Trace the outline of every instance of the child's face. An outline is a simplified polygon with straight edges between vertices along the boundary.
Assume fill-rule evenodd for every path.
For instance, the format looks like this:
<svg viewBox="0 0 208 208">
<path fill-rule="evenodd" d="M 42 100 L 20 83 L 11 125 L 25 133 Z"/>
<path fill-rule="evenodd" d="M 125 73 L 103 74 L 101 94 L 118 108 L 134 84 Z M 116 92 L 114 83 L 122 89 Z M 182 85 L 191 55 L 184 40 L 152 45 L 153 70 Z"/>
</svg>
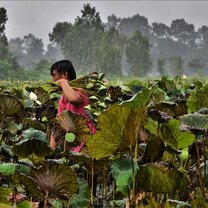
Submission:
<svg viewBox="0 0 208 208">
<path fill-rule="evenodd" d="M 56 71 L 58 70 L 53 70 L 52 75 L 52 81 L 56 82 L 57 81 L 60 79 L 67 79 L 67 74 L 65 73 L 66 74 L 61 74 Z"/>
</svg>

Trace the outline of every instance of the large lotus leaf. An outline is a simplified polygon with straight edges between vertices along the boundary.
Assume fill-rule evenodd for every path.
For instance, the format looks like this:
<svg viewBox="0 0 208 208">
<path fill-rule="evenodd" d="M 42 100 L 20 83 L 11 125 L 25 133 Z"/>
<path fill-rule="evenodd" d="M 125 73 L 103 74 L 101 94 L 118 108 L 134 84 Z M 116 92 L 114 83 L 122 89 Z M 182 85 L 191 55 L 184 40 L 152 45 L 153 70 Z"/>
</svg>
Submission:
<svg viewBox="0 0 208 208">
<path fill-rule="evenodd" d="M 143 163 L 147 163 L 154 162 L 160 159 L 163 155 L 165 148 L 165 146 L 163 140 L 155 136 L 156 135 L 151 134 L 149 139 L 145 147 L 144 153 L 140 159 L 140 163 L 145 164 Z"/>
<path fill-rule="evenodd" d="M 74 89 L 80 88 L 85 89 L 86 92 L 91 95 L 92 94 L 94 94 L 98 89 L 101 83 L 100 84 L 100 80 L 98 80 L 98 74 L 97 72 L 93 72 L 91 73 L 73 80 L 69 81 L 69 85 Z M 61 92 L 61 88 L 60 85 L 54 82 L 53 82 L 50 81 L 43 85 L 42 84 L 42 88 L 48 92 L 49 94 L 52 93 L 57 92 Z M 93 83 L 93 87 L 89 89 L 86 87 L 88 83 Z"/>
<path fill-rule="evenodd" d="M 166 167 L 156 164 L 145 164 L 147 165 L 140 166 L 140 168 L 136 177 L 137 184 L 137 188 L 140 190 L 147 192 L 160 193 L 165 193 L 163 194 L 169 193 L 173 193 L 177 191 L 175 190 L 178 190 L 182 193 L 187 193 L 188 185 L 189 182 L 187 177 L 176 169 L 172 167 Z"/>
<path fill-rule="evenodd" d="M 98 117 L 98 126 L 100 129 L 96 134 L 88 137 L 87 144 L 91 157 L 92 157 L 98 160 L 104 157 L 109 156 L 113 154 L 117 151 L 122 151 L 133 148 L 132 147 L 135 143 L 138 136 L 139 130 L 145 119 L 144 109 L 130 108 L 125 106 L 117 105 L 113 105 L 110 109 L 106 111 Z"/>
<path fill-rule="evenodd" d="M 67 132 L 71 132 L 75 134 L 78 141 L 81 141 L 86 139 L 86 135 L 88 135 L 90 131 L 89 132 L 89 128 L 87 125 L 87 120 L 84 116 L 78 115 L 76 115 L 68 111 L 63 111 L 59 116 L 58 114 L 57 119 L 60 124 L 65 131 Z"/>
<path fill-rule="evenodd" d="M 130 158 L 124 157 L 126 158 L 120 158 L 116 160 L 113 161 L 112 166 L 112 175 L 116 182 L 117 191 L 121 192 L 123 195 L 128 196 L 129 191 L 132 183 L 132 174 L 133 176 L 132 162 L 131 158 Z M 134 173 L 135 177 L 139 168 L 137 163 L 135 161 L 134 164 Z"/>
<path fill-rule="evenodd" d="M 180 117 L 180 120 L 186 125 L 190 127 L 205 129 L 205 130 L 208 129 L 208 115 L 205 115 L 197 113 L 192 113 L 194 114 L 188 114 Z"/>
<path fill-rule="evenodd" d="M 146 88 L 143 88 L 142 91 L 141 91 L 133 96 L 132 98 L 126 101 L 123 101 L 121 104 L 121 105 L 131 107 L 129 108 L 133 108 L 146 107 L 150 100 L 150 98 L 152 95 L 155 89 L 155 88 L 150 89 Z"/>
<path fill-rule="evenodd" d="M 206 163 L 204 162 L 200 165 L 203 178 L 204 176 L 206 180 L 207 183 L 208 181 L 208 160 L 206 160 Z M 205 175 L 206 173 L 206 177 Z"/>
<path fill-rule="evenodd" d="M 17 97 L 10 95 L 0 95 L 0 114 L 4 116 L 14 116 L 18 113 L 23 110 L 24 107 L 23 106 L 19 99 Z"/>
<path fill-rule="evenodd" d="M 41 199 L 44 193 L 44 196 L 47 192 L 49 196 L 50 197 L 58 197 L 62 196 L 68 198 L 70 198 L 72 195 L 77 194 L 78 190 L 78 184 L 75 172 L 72 170 L 68 164 L 63 164 L 52 161 L 45 161 L 43 165 L 39 168 L 32 168 L 31 170 L 31 174 L 32 175 L 28 176 L 23 175 L 19 177 L 21 181 L 25 187 L 28 197 L 29 196 Z"/>
<path fill-rule="evenodd" d="M 13 175 L 15 173 L 21 173 L 28 174 L 30 173 L 30 169 L 29 167 L 22 164 L 10 163 L 3 163 L 1 164 L 0 165 L 0 173 L 4 175 Z"/>
<path fill-rule="evenodd" d="M 92 158 L 88 155 L 84 153 L 83 152 L 87 149 L 82 150 L 82 152 L 78 153 L 74 153 L 74 154 L 67 157 L 67 155 L 64 156 L 70 161 L 70 165 L 77 164 L 81 165 L 79 166 L 83 166 L 89 171 L 91 171 L 92 165 Z M 98 161 L 96 160 L 93 161 L 93 164 L 94 172 L 98 172 L 109 169 L 109 159 L 107 158 L 103 158 Z"/>
<path fill-rule="evenodd" d="M 13 152 L 18 155 L 22 157 L 27 157 L 32 154 L 34 154 L 39 157 L 43 157 L 52 153 L 54 151 L 48 146 L 47 135 L 43 132 L 32 128 L 25 131 L 23 131 L 22 135 L 23 139 L 19 142 L 15 144 L 12 148 Z"/>
<path fill-rule="evenodd" d="M 170 116 L 175 117 L 183 115 L 187 113 L 187 109 L 186 102 L 185 100 L 181 100 L 177 102 L 162 102 L 158 103 L 152 107 L 150 108 L 153 108 L 159 111 L 165 112 L 166 113 Z"/>
<path fill-rule="evenodd" d="M 1 143 L 0 148 L 1 162 L 3 159 L 4 156 L 6 158 L 4 159 L 12 158 L 14 155 L 12 151 L 10 146 L 8 145 L 2 144 Z"/>
<path fill-rule="evenodd" d="M 16 169 L 16 164 L 14 163 L 4 163 L 0 164 L 0 173 L 2 173 L 4 175 L 13 175 L 15 173 Z"/>
<path fill-rule="evenodd" d="M 79 184 L 79 194 L 72 199 L 71 203 L 72 207 L 78 207 L 82 208 L 81 207 L 85 208 L 89 207 L 90 201 L 90 190 L 88 185 L 86 181 L 81 181 Z"/>
<path fill-rule="evenodd" d="M 0 189 L 0 207 L 2 208 L 6 207 L 4 208 L 11 208 L 11 204 L 12 203 L 8 202 L 7 198 L 10 193 L 12 192 L 12 188 L 6 188 L 1 186 Z"/>
<path fill-rule="evenodd" d="M 208 203 L 206 198 L 204 197 L 199 197 L 201 198 L 198 197 L 196 198 L 193 199 L 193 201 L 192 199 L 190 203 L 193 208 L 207 208 L 208 207 Z"/>
<path fill-rule="evenodd" d="M 20 118 L 18 121 L 24 124 L 24 128 L 27 129 L 33 128 L 41 131 L 45 132 L 47 127 L 46 126 L 45 124 L 37 120 L 33 120 L 30 118 L 29 118 L 23 117 L 25 118 Z"/>
<path fill-rule="evenodd" d="M 207 94 L 208 88 L 208 84 L 205 85 L 199 89 L 195 89 L 197 90 L 192 91 L 187 101 L 188 111 L 188 113 L 192 113 L 199 110 L 199 109 L 206 108 L 208 107 L 208 98 Z"/>
<path fill-rule="evenodd" d="M 176 91 L 176 86 L 173 80 L 169 79 L 167 76 L 163 76 L 161 80 L 158 82 L 158 86 L 164 91 L 167 93 L 173 92 Z"/>
<path fill-rule="evenodd" d="M 168 94 L 160 88 L 158 87 L 154 87 L 152 88 L 153 92 L 150 98 L 151 102 L 154 104 L 159 103 L 165 100 L 167 100 L 170 98 L 166 95 Z"/>
<path fill-rule="evenodd" d="M 180 130 L 181 121 L 174 119 L 170 119 L 166 124 L 160 125 L 155 121 L 151 120 L 153 119 L 148 119 L 148 121 L 145 127 L 147 129 L 153 134 L 159 137 L 166 143 L 173 147 L 178 149 L 182 149 L 187 147 L 191 145 L 195 139 L 195 135 L 188 131 L 183 132 L 185 131 Z"/>
</svg>

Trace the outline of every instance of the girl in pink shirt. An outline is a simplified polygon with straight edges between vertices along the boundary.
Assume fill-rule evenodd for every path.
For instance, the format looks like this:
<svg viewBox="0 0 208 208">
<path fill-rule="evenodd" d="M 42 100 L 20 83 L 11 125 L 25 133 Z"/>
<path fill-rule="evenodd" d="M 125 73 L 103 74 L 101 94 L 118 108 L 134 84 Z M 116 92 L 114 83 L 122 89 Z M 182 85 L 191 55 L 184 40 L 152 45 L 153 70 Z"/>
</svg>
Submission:
<svg viewBox="0 0 208 208">
<path fill-rule="evenodd" d="M 94 134 L 96 133 L 96 129 L 94 125 L 90 119 L 86 115 L 84 107 L 88 105 L 89 105 L 88 95 L 81 89 L 74 91 L 67 82 L 70 80 L 76 79 L 76 73 L 71 61 L 67 60 L 61 60 L 56 62 L 51 66 L 51 72 L 52 80 L 57 83 L 59 83 L 59 84 L 63 91 L 63 95 L 61 97 L 59 101 L 58 114 L 60 114 L 64 110 L 70 111 L 75 114 L 84 116 L 86 118 L 88 127 L 89 127 L 91 133 Z M 50 144 L 51 148 L 55 149 L 57 147 L 57 143 L 54 138 L 52 133 L 50 140 Z M 74 149 L 75 151 L 79 151 L 84 144 L 83 142 L 81 145 Z"/>
</svg>

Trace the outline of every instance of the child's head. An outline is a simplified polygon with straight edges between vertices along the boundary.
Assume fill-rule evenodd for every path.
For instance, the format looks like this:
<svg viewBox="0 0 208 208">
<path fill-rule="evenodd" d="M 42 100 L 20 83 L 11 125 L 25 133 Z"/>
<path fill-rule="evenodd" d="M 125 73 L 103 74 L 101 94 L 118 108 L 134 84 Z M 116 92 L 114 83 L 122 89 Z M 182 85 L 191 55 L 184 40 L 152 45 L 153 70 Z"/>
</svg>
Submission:
<svg viewBox="0 0 208 208">
<path fill-rule="evenodd" d="M 62 78 L 64 78 L 70 80 L 76 79 L 76 73 L 71 61 L 67 60 L 61 60 L 56 62 L 52 65 L 50 70 L 53 81 L 56 81 Z"/>
</svg>

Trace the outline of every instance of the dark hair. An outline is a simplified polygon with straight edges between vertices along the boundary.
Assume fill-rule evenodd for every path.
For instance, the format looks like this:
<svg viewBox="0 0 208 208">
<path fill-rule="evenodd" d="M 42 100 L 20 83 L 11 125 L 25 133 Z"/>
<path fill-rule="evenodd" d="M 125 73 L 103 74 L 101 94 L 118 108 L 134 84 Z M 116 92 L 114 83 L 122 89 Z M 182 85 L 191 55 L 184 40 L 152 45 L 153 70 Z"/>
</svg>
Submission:
<svg viewBox="0 0 208 208">
<path fill-rule="evenodd" d="M 62 60 L 55 62 L 51 67 L 50 71 L 51 73 L 52 76 L 52 72 L 55 70 L 58 72 L 56 73 L 63 74 L 66 72 L 68 73 L 68 77 L 66 77 L 70 80 L 76 79 L 76 74 L 75 70 L 71 61 L 67 60 Z"/>
</svg>

